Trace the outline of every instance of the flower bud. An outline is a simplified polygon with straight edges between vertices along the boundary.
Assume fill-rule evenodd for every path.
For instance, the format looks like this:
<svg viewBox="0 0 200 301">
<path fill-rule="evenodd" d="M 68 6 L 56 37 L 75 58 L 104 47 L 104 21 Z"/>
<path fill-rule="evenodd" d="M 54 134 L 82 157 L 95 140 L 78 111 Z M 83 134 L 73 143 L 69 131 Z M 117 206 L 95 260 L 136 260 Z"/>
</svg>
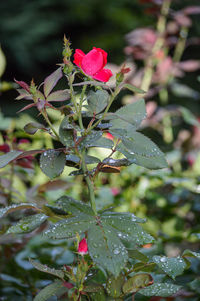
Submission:
<svg viewBox="0 0 200 301">
<path fill-rule="evenodd" d="M 88 247 L 87 242 L 85 238 L 84 238 L 79 242 L 78 249 L 78 253 L 83 256 L 84 255 L 88 252 Z"/>
</svg>

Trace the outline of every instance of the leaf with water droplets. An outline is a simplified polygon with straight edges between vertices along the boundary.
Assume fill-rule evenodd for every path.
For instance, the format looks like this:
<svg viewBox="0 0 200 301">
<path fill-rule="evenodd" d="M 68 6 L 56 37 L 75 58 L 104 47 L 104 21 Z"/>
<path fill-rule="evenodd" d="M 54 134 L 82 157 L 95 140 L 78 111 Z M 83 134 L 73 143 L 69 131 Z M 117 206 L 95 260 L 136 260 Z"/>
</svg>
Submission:
<svg viewBox="0 0 200 301">
<path fill-rule="evenodd" d="M 109 96 L 108 92 L 104 90 L 98 90 L 96 91 L 90 91 L 88 97 L 87 96 L 88 105 L 88 109 L 91 117 L 94 113 L 95 115 L 103 111 L 107 105 L 108 104 Z"/>
<path fill-rule="evenodd" d="M 146 116 L 145 101 L 141 99 L 133 103 L 125 105 L 114 113 L 108 113 L 106 119 L 110 120 L 112 130 L 117 129 L 123 129 L 128 133 L 131 131 L 136 130 L 140 125 L 142 121 Z"/>
<path fill-rule="evenodd" d="M 20 204 L 16 204 L 3 208 L 0 209 L 0 218 L 7 214 L 8 214 L 17 210 L 24 209 L 38 209 L 37 206 L 37 205 L 29 203 L 22 203 Z"/>
<path fill-rule="evenodd" d="M 95 214 L 90 206 L 80 201 L 74 199 L 74 198 L 67 196 L 62 196 L 62 197 L 58 199 L 55 203 L 54 208 L 60 209 L 67 214 L 72 214 L 74 215 L 82 213 L 88 215 L 95 215 Z"/>
<path fill-rule="evenodd" d="M 16 225 L 10 227 L 7 232 L 8 234 L 11 233 L 15 233 L 19 234 L 24 233 L 28 233 L 34 230 L 40 226 L 43 222 L 47 220 L 48 217 L 44 214 L 36 214 L 34 215 L 33 215 L 25 217 L 19 221 Z"/>
<path fill-rule="evenodd" d="M 178 292 L 181 288 L 181 286 L 176 285 L 168 283 L 155 283 L 150 286 L 146 288 L 140 290 L 139 293 L 145 296 L 149 297 L 153 296 L 168 297 Z"/>
<path fill-rule="evenodd" d="M 128 254 L 126 249 L 117 236 L 115 232 L 111 227 L 105 224 L 100 226 L 95 224 L 89 228 L 88 233 L 88 247 L 89 253 L 95 263 L 114 275 L 116 278 L 120 272 L 125 266 L 128 259 Z"/>
<path fill-rule="evenodd" d="M 45 231 L 45 235 L 49 237 L 49 238 L 58 239 L 63 239 L 68 238 L 75 237 L 77 233 L 79 234 L 83 233 L 89 229 L 89 228 L 94 226 L 96 221 L 94 217 L 90 215 L 82 214 L 80 214 L 75 217 L 69 218 L 64 219 L 56 223 L 51 225 L 47 231 Z"/>
<path fill-rule="evenodd" d="M 70 147 L 74 145 L 73 130 L 73 125 L 69 122 L 69 118 L 67 117 L 65 117 L 62 121 L 59 128 L 59 136 L 61 143 L 67 147 Z"/>
<path fill-rule="evenodd" d="M 92 144 L 99 140 L 102 136 L 102 132 L 100 131 L 92 131 L 89 135 L 85 136 L 83 136 L 83 139 L 81 143 L 80 144 L 81 147 L 90 147 L 94 145 Z"/>
<path fill-rule="evenodd" d="M 87 147 L 94 147 L 105 148 L 112 149 L 114 145 L 113 141 L 110 139 L 104 138 L 106 137 L 101 137 L 101 138 L 95 141 L 92 141 L 91 139 L 90 143 L 87 144 Z"/>
<path fill-rule="evenodd" d="M 46 301 L 51 297 L 56 295 L 57 297 L 61 296 L 69 290 L 63 285 L 63 281 L 59 280 L 57 280 L 55 281 L 41 290 L 33 300 L 34 301 Z"/>
<path fill-rule="evenodd" d="M 121 143 L 117 146 L 117 150 L 125 156 L 131 164 L 136 164 L 140 166 L 142 166 L 149 169 L 157 169 L 164 168 L 168 167 L 168 165 L 164 155 L 152 157 L 146 157 L 142 155 L 139 155 L 130 151 Z"/>
<path fill-rule="evenodd" d="M 101 215 L 101 218 L 102 222 L 113 227 L 113 231 L 115 231 L 120 239 L 133 242 L 137 244 L 137 245 L 141 245 L 152 242 L 155 240 L 152 236 L 145 232 L 143 228 L 136 223 L 139 222 L 144 222 L 144 220 L 137 218 L 134 214 L 128 213 L 112 213 L 106 212 Z"/>
<path fill-rule="evenodd" d="M 65 165 L 66 159 L 65 154 L 62 152 L 54 150 L 48 150 L 40 155 L 40 167 L 43 172 L 51 179 L 60 175 L 63 171 Z"/>
<path fill-rule="evenodd" d="M 121 274 L 117 277 L 113 276 L 109 278 L 108 279 L 106 284 L 106 288 L 108 295 L 113 297 L 116 298 L 120 296 L 121 294 L 122 296 L 122 286 L 124 283 L 125 279 L 124 275 Z"/>
<path fill-rule="evenodd" d="M 146 273 L 141 273 L 136 275 L 135 275 L 127 280 L 124 284 L 123 287 L 123 292 L 126 294 L 132 293 L 136 293 L 138 291 L 142 288 L 146 287 L 152 284 L 153 283 L 153 279 L 151 275 Z"/>
<path fill-rule="evenodd" d="M 133 154 L 142 155 L 140 156 L 149 157 L 159 157 L 164 155 L 155 143 L 141 133 L 137 132 L 132 132 L 130 133 L 129 133 L 127 138 L 124 137 L 122 140 L 123 145 Z"/>
<path fill-rule="evenodd" d="M 190 250 L 186 250 L 184 251 L 182 256 L 185 257 L 191 257 L 196 258 L 200 260 L 200 253 L 195 252 Z"/>
<path fill-rule="evenodd" d="M 175 279 L 175 277 L 182 274 L 187 265 L 183 259 L 184 258 L 178 257 L 173 257 L 169 258 L 164 256 L 154 256 L 152 260 L 168 275 L 174 279 Z"/>
<path fill-rule="evenodd" d="M 51 268 L 46 265 L 41 264 L 41 263 L 36 261 L 32 259 L 29 259 L 30 262 L 37 270 L 50 274 L 62 279 L 64 278 L 64 272 L 62 270 L 58 270 L 53 268 Z"/>
</svg>

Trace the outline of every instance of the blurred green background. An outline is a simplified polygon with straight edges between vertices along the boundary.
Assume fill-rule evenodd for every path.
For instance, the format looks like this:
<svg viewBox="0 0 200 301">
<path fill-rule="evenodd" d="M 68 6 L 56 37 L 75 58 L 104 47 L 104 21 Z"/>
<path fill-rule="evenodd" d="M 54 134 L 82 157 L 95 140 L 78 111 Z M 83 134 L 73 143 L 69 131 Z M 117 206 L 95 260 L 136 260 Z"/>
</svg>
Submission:
<svg viewBox="0 0 200 301">
<path fill-rule="evenodd" d="M 104 48 L 109 54 L 108 61 L 119 64 L 122 63 L 125 57 L 123 49 L 126 44 L 124 35 L 136 28 L 148 26 L 154 27 L 156 23 L 156 17 L 152 15 L 148 15 L 144 13 L 148 5 L 142 5 L 139 0 L 34 0 L 6 0 L 0 1 L 0 42 L 7 59 L 7 68 L 2 80 L 12 81 L 15 78 L 29 82 L 33 76 L 37 82 L 41 82 L 48 74 L 54 70 L 55 64 L 61 62 L 62 58 L 62 41 L 64 33 L 71 40 L 73 49 L 80 48 L 87 53 L 93 46 Z M 9 91 L 0 97 L 0 104 L 6 115 L 15 115 L 16 103 L 13 101 L 17 94 L 13 91 Z M 177 10 L 189 5 L 198 5 L 200 0 L 174 0 L 172 3 L 172 9 Z M 191 57 L 198 60 L 200 56 L 200 51 L 199 44 L 188 48 L 184 54 L 185 60 Z M 200 28 L 199 15 L 192 15 L 193 25 L 190 31 L 190 36 L 200 36 Z M 198 84 L 196 81 L 196 74 L 190 74 L 183 79 L 193 88 L 198 89 Z"/>
</svg>

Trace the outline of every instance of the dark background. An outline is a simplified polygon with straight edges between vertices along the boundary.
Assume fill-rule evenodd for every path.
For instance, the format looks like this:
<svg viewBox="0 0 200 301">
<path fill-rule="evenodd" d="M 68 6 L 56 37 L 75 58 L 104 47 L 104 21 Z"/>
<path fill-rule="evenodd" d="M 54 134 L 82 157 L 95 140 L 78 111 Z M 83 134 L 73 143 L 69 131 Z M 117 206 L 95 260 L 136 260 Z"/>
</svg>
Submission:
<svg viewBox="0 0 200 301">
<path fill-rule="evenodd" d="M 147 6 L 143 5 L 137 0 L 19 0 L 0 0 L 0 42 L 7 59 L 7 69 L 3 76 L 3 80 L 11 81 L 15 78 L 19 80 L 30 82 L 32 76 L 38 84 L 49 74 L 55 70 L 55 64 L 62 61 L 62 42 L 64 33 L 71 40 L 73 49 L 80 48 L 85 52 L 89 51 L 93 46 L 103 48 L 109 53 L 108 60 L 110 62 L 120 64 L 125 59 L 123 49 L 126 44 L 124 37 L 125 34 L 136 28 L 148 26 L 154 27 L 156 23 L 156 17 L 144 14 Z M 3 111 L 7 115 L 11 115 L 15 114 L 16 104 L 14 100 L 16 93 L 15 91 L 9 91 L 0 96 L 0 104 Z M 177 10 L 190 5 L 199 5 L 199 0 L 174 0 L 171 8 Z M 192 15 L 193 25 L 190 31 L 190 36 L 200 36 L 200 15 Z M 200 59 L 200 50 L 199 46 L 191 46 L 185 52 L 184 59 L 193 58 L 191 59 Z M 184 80 L 191 87 L 198 89 L 199 84 L 196 80 L 197 74 L 189 74 Z"/>
</svg>

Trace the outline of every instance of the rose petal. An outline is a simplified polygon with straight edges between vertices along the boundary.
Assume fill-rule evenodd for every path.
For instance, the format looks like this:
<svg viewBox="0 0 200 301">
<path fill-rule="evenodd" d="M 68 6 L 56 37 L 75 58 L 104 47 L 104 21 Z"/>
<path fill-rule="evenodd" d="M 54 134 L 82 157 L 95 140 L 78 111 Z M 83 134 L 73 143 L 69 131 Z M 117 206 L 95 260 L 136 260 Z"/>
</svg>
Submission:
<svg viewBox="0 0 200 301">
<path fill-rule="evenodd" d="M 105 82 L 107 82 L 113 74 L 112 74 L 111 70 L 107 69 L 103 69 L 101 70 L 94 75 L 93 78 L 100 81 Z"/>
<path fill-rule="evenodd" d="M 100 52 L 102 53 L 103 57 L 103 68 L 107 63 L 107 51 L 106 53 L 103 49 L 94 47 L 92 48 L 95 49 Z"/>
<path fill-rule="evenodd" d="M 98 51 L 95 49 L 93 49 L 87 54 L 83 57 L 81 65 L 82 70 L 88 75 L 92 76 L 102 69 L 103 67 L 104 60 L 102 52 Z"/>
<path fill-rule="evenodd" d="M 74 62 L 73 60 L 74 64 L 75 64 L 80 67 L 82 62 L 83 56 L 84 58 L 85 54 L 82 50 L 78 49 L 76 49 L 74 56 Z"/>
</svg>

